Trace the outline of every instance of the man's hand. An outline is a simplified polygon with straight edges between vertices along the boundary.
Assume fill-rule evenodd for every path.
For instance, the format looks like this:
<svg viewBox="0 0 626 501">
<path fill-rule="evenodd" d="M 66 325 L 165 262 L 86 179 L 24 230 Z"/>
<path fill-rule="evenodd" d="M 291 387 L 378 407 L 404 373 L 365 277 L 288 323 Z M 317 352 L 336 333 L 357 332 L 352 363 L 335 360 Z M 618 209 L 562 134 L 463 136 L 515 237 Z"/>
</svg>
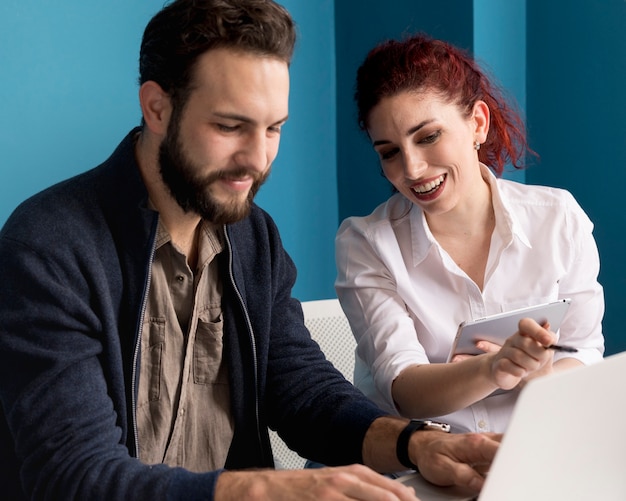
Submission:
<svg viewBox="0 0 626 501">
<path fill-rule="evenodd" d="M 434 484 L 442 486 L 457 485 L 467 488 L 474 492 L 479 492 L 484 483 L 484 476 L 493 460 L 503 434 L 487 433 L 450 434 L 437 431 L 416 431 L 411 437 L 409 444 L 409 455 L 411 459 L 418 467 L 421 475 Z"/>
<path fill-rule="evenodd" d="M 222 473 L 218 479 L 215 494 L 215 501 L 239 501 L 252 500 L 292 501 L 349 500 L 376 501 L 419 501 L 415 495 L 413 489 L 389 478 L 385 477 L 362 465 L 352 465 L 343 467 L 296 470 L 281 470 L 229 471 Z"/>
</svg>

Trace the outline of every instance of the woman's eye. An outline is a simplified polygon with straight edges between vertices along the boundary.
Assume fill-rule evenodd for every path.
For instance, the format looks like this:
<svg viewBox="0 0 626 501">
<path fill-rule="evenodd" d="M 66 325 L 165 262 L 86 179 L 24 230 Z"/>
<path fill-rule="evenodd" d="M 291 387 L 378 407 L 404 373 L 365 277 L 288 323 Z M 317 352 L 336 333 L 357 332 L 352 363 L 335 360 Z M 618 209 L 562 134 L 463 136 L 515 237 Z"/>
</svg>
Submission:
<svg viewBox="0 0 626 501">
<path fill-rule="evenodd" d="M 419 142 L 422 143 L 430 144 L 435 142 L 441 135 L 441 131 L 438 130 L 432 134 L 429 135 L 421 139 Z"/>
<path fill-rule="evenodd" d="M 388 160 L 392 158 L 398 151 L 397 147 L 392 149 L 381 151 L 379 151 L 379 155 L 382 160 Z"/>
</svg>

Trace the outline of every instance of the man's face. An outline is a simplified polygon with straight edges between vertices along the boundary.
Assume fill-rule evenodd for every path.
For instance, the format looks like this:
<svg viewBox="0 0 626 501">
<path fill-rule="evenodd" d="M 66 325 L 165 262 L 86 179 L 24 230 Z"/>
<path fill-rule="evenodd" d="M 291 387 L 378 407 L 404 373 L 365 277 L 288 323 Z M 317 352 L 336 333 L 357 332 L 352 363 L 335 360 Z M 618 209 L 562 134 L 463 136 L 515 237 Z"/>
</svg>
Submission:
<svg viewBox="0 0 626 501">
<path fill-rule="evenodd" d="M 289 77 L 287 64 L 279 59 L 259 56 L 229 49 L 216 49 L 207 52 L 199 58 L 193 79 L 191 92 L 183 110 L 173 110 L 167 133 L 160 146 L 159 159 L 162 178 L 179 205 L 187 212 L 194 212 L 204 218 L 217 224 L 231 223 L 240 220 L 248 214 L 253 198 L 269 174 L 271 164 L 278 152 L 281 128 L 288 116 Z"/>
</svg>

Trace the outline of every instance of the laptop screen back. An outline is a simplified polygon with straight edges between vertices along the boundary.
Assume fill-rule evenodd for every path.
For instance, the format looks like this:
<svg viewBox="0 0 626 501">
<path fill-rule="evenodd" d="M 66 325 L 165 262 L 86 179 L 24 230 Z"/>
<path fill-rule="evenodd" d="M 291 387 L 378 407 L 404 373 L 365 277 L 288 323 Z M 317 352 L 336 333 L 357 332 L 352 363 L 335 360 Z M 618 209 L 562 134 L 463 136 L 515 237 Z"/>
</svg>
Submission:
<svg viewBox="0 0 626 501">
<path fill-rule="evenodd" d="M 479 501 L 535 501 L 582 500 L 626 501 L 626 352 L 605 358 L 597 364 L 570 370 L 530 382 L 520 395 L 506 433 L 479 497 Z"/>
</svg>

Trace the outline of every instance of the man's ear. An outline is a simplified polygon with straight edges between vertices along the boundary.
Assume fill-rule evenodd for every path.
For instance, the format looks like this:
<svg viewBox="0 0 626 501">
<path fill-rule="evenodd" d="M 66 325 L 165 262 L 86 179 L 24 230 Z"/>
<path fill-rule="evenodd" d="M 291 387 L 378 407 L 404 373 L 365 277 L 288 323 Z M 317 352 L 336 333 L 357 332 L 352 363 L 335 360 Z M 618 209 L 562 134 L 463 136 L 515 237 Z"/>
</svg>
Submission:
<svg viewBox="0 0 626 501">
<path fill-rule="evenodd" d="M 163 90 L 159 84 L 153 81 L 147 81 L 139 88 L 139 99 L 145 124 L 154 134 L 162 136 L 166 134 L 169 121 L 171 114 L 171 100 L 168 94 Z"/>
<path fill-rule="evenodd" d="M 479 99 L 474 105 L 472 117 L 475 129 L 474 131 L 476 140 L 482 144 L 486 141 L 490 123 L 490 112 L 489 108 L 485 102 Z"/>
</svg>

